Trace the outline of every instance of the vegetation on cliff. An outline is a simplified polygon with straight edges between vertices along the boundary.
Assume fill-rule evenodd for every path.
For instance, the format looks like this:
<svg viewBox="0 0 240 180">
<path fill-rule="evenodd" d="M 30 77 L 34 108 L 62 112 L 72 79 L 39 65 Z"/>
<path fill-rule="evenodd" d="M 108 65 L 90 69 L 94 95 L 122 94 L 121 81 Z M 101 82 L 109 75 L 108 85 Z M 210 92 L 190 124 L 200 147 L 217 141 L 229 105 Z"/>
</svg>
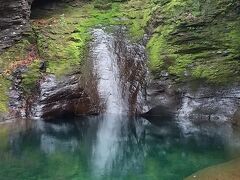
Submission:
<svg viewBox="0 0 240 180">
<path fill-rule="evenodd" d="M 160 72 L 164 70 L 177 77 L 177 80 L 185 80 L 202 79 L 212 83 L 222 84 L 230 81 L 233 82 L 239 81 L 240 69 L 239 53 L 240 43 L 239 39 L 240 35 L 239 2 L 230 0 L 214 1 L 184 0 L 173 0 L 169 1 L 157 1 L 150 20 L 147 29 L 152 35 L 148 45 L 150 60 L 150 68 L 157 75 L 161 74 Z"/>
<path fill-rule="evenodd" d="M 240 3 L 235 0 L 210 1 L 190 0 L 147 0 L 113 1 L 107 0 L 103 2 L 97 0 L 92 2 L 86 3 L 79 2 L 73 6 L 66 4 L 53 10 L 41 10 L 37 9 L 32 12 L 32 18 L 31 22 L 32 30 L 23 39 L 7 50 L 0 54 L 1 75 L 0 80 L 0 95 L 1 93 L 0 112 L 7 111 L 7 105 L 8 99 L 6 93 L 10 86 L 11 72 L 20 66 L 27 66 L 29 70 L 23 73 L 22 87 L 28 94 L 35 86 L 42 73 L 39 69 L 39 64 L 44 61 L 47 65 L 47 73 L 52 73 L 60 76 L 78 69 L 84 61 L 85 54 L 91 37 L 89 32 L 92 27 L 96 26 L 121 24 L 127 26 L 129 31 L 129 35 L 133 41 L 137 41 L 142 40 L 146 33 L 148 35 L 147 48 L 149 59 L 149 68 L 156 78 L 160 77 L 167 74 L 177 82 L 188 81 L 199 79 L 216 84 L 222 84 L 228 82 L 239 82 L 240 78 L 240 22 Z"/>
</svg>

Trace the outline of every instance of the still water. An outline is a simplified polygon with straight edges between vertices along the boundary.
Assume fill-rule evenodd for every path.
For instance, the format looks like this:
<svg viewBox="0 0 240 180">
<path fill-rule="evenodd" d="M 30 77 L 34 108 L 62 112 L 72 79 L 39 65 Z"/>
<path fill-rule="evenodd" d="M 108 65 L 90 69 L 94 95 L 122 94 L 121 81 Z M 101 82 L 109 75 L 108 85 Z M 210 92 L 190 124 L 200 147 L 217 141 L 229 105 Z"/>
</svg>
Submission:
<svg viewBox="0 0 240 180">
<path fill-rule="evenodd" d="M 132 118 L 122 115 L 105 115 L 95 117 L 83 117 L 70 122 L 70 119 L 63 121 L 58 120 L 58 123 L 48 123 L 41 121 L 21 121 L 6 125 L 1 125 L 0 132 L 0 179 L 9 180 L 13 180 L 18 179 L 22 180 L 51 179 L 96 180 L 100 179 L 119 180 L 175 180 L 182 179 L 203 168 L 233 159 L 239 153 L 239 140 L 235 138 L 234 133 L 230 127 L 211 126 L 203 131 L 197 131 L 190 134 L 183 134 L 181 130 L 175 122 L 171 120 L 154 125 L 156 120 L 151 121 L 141 118 Z M 106 123 L 110 121 L 116 123 Z"/>
</svg>

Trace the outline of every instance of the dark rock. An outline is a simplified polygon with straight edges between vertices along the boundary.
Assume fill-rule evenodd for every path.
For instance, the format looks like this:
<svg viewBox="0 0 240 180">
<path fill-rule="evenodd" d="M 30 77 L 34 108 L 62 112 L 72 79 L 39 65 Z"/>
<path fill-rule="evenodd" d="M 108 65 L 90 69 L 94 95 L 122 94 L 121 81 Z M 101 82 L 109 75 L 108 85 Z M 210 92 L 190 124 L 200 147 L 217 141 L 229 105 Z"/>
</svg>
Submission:
<svg viewBox="0 0 240 180">
<path fill-rule="evenodd" d="M 231 53 L 230 52 L 226 50 L 224 51 L 223 52 L 223 56 L 227 56 Z"/>
<path fill-rule="evenodd" d="M 234 114 L 239 105 L 240 101 L 239 98 L 240 94 L 240 90 L 239 86 L 233 87 L 211 87 L 209 86 L 205 87 L 203 85 L 194 90 L 188 86 L 181 89 L 183 93 L 181 100 L 181 104 L 177 112 L 177 116 L 180 123 L 180 125 L 183 129 L 186 134 L 193 131 L 202 131 L 206 129 L 211 125 L 220 125 L 226 124 L 230 125 L 234 117 Z"/>
<path fill-rule="evenodd" d="M 233 120 L 233 124 L 237 126 L 240 126 L 240 107 L 239 107 L 234 114 Z"/>
<path fill-rule="evenodd" d="M 24 95 L 23 90 L 21 86 L 22 78 L 22 73 L 26 71 L 26 67 L 18 67 L 20 68 L 16 68 L 12 73 L 10 77 L 11 77 L 11 86 L 9 90 L 9 108 L 12 115 L 16 117 L 25 117 L 26 113 L 25 114 L 25 109 L 23 108 L 25 103 Z"/>
<path fill-rule="evenodd" d="M 36 6 L 43 4 L 44 4 L 50 9 L 51 9 L 55 8 L 55 4 L 59 1 L 49 0 L 51 1 L 45 0 L 0 0 L 0 52 L 4 49 L 11 46 L 15 41 L 20 40 L 22 36 L 26 31 L 30 29 L 29 22 L 31 11 L 31 7 L 32 3 L 36 4 Z M 65 2 L 68 3 L 74 1 L 72 0 L 64 0 L 61 2 Z"/>
<path fill-rule="evenodd" d="M 196 87 L 191 83 L 187 84 L 175 84 L 169 80 L 153 80 L 149 85 L 147 91 L 147 101 L 149 106 L 151 110 L 145 114 L 142 115 L 148 119 L 153 119 L 153 123 L 159 125 L 167 121 L 172 122 L 173 120 L 177 120 L 181 129 L 182 129 L 183 133 L 189 133 L 193 131 L 201 131 L 206 130 L 210 126 L 215 126 L 228 124 L 228 127 L 233 121 L 233 125 L 240 126 L 240 113 L 239 109 L 240 99 L 240 88 L 238 85 L 229 87 L 213 87 L 208 85 L 204 86 L 203 84 Z"/>
<path fill-rule="evenodd" d="M 45 60 L 41 60 L 39 68 L 41 70 L 39 71 L 46 72 L 47 66 L 47 62 Z"/>
<path fill-rule="evenodd" d="M 160 75 L 162 76 L 160 77 L 169 77 L 169 73 L 165 70 L 161 71 Z"/>
<path fill-rule="evenodd" d="M 47 75 L 40 83 L 39 90 L 40 88 L 40 94 L 36 102 L 32 106 L 32 115 L 36 118 L 41 118 L 45 120 L 49 120 L 59 118 L 57 117 L 72 116 L 89 115 L 98 113 L 97 105 L 92 103 L 92 102 L 87 94 L 81 86 L 79 80 L 79 76 L 75 75 L 69 77 L 65 77 L 62 81 L 58 81 L 54 75 Z"/>
<path fill-rule="evenodd" d="M 175 112 L 180 104 L 181 96 L 180 94 L 174 86 L 172 81 L 168 80 L 153 80 L 148 84 L 147 93 L 147 103 L 150 109 L 152 109 L 159 106 L 162 106 L 173 109 L 171 110 Z M 158 112 L 156 115 L 159 114 Z"/>
<path fill-rule="evenodd" d="M 11 46 L 15 40 L 19 40 L 21 38 L 22 34 L 27 28 L 30 15 L 30 1 L 24 0 L 10 0 L 6 1 L 4 0 L 0 0 L 0 51 L 1 51 L 5 48 Z"/>
<path fill-rule="evenodd" d="M 151 109 L 151 110 L 141 116 L 147 119 L 154 124 L 159 125 L 157 126 L 161 126 L 163 124 L 172 122 L 173 119 L 174 121 L 175 115 L 175 114 L 173 110 L 168 107 L 163 106 L 159 105 L 155 107 Z"/>
</svg>

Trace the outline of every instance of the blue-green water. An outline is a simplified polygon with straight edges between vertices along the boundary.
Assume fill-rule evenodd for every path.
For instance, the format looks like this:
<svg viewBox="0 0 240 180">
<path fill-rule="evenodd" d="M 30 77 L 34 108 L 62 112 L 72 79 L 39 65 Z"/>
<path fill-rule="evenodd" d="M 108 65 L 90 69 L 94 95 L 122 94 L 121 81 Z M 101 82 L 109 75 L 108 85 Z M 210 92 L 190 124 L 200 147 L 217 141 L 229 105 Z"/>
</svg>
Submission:
<svg viewBox="0 0 240 180">
<path fill-rule="evenodd" d="M 45 123 L 41 121 L 28 121 L 15 124 L 12 128 L 0 127 L 0 179 L 9 180 L 45 180 L 49 179 L 54 180 L 98 180 L 96 179 L 113 180 L 175 180 L 182 179 L 203 168 L 220 163 L 224 162 L 232 158 L 233 151 L 238 152 L 237 145 L 239 141 L 229 142 L 233 137 L 232 129 L 209 125 L 201 133 L 196 132 L 186 135 L 177 126 L 174 122 L 165 123 L 161 123 L 156 126 L 144 119 L 140 118 L 129 118 L 125 116 L 102 116 L 98 117 L 85 117 L 71 122 Z M 116 122 L 111 128 L 106 121 Z"/>
</svg>

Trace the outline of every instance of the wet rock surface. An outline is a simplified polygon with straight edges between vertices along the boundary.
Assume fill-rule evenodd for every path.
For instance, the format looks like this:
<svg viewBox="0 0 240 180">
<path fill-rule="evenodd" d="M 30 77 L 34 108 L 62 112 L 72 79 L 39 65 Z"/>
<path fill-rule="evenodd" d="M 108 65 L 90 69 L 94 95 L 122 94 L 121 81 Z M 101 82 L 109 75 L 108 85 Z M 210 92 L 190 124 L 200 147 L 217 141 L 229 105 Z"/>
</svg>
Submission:
<svg viewBox="0 0 240 180">
<path fill-rule="evenodd" d="M 233 124 L 239 126 L 240 126 L 240 107 L 237 107 L 239 108 L 235 111 L 233 119 Z M 239 106 L 240 106 L 240 105 L 239 104 Z"/>
<path fill-rule="evenodd" d="M 19 40 L 22 36 L 23 32 L 25 32 L 28 26 L 28 23 L 30 15 L 30 8 L 31 0 L 30 1 L 24 0 L 8 0 L 10 1 L 1 0 L 0 3 L 0 51 L 1 51 L 5 48 L 11 46 L 15 40 Z"/>
<path fill-rule="evenodd" d="M 232 180 L 238 180 L 240 176 L 239 166 L 240 164 L 240 160 L 239 158 L 229 162 L 214 166 L 209 167 L 199 171 L 196 173 L 186 178 L 186 180 L 194 180 L 192 179 L 199 180 L 208 180 L 212 179 L 223 180 L 231 179 Z"/>
<path fill-rule="evenodd" d="M 192 131 L 198 131 L 206 129 L 209 126 L 216 126 L 220 124 L 239 125 L 239 116 L 240 94 L 240 88 L 238 85 L 229 87 L 216 87 L 201 85 L 197 85 L 199 87 L 193 88 L 191 84 L 179 85 L 174 84 L 170 81 L 167 80 L 163 81 L 152 81 L 149 85 L 147 92 L 147 101 L 151 109 L 145 116 L 159 116 L 158 120 L 161 121 L 167 115 L 169 118 L 173 113 L 176 120 L 186 134 L 190 133 Z"/>
<path fill-rule="evenodd" d="M 4 49 L 13 45 L 15 41 L 20 40 L 24 34 L 31 30 L 30 29 L 29 21 L 32 9 L 31 8 L 32 4 L 35 7 L 44 8 L 48 10 L 52 10 L 56 5 L 58 1 L 52 0 L 48 1 L 44 0 L 7 0 L 9 1 L 4 0 L 0 0 L 0 53 Z M 73 0 L 63 0 L 59 2 L 70 3 L 74 3 Z"/>
<path fill-rule="evenodd" d="M 146 53 L 145 48 L 142 44 L 134 43 L 131 42 L 123 35 L 127 33 L 123 31 L 127 30 L 124 27 L 118 30 L 114 46 L 115 52 L 117 56 L 118 64 L 120 72 L 121 80 L 121 84 L 124 90 L 123 96 L 128 96 L 128 104 L 130 105 L 129 110 L 130 114 L 140 114 L 145 112 L 149 110 L 147 105 L 145 101 L 146 93 L 146 86 L 148 73 L 147 68 L 147 57 Z"/>
<path fill-rule="evenodd" d="M 95 97 L 99 98 L 100 112 L 105 112 L 111 105 L 111 113 L 138 114 L 142 113 L 144 109 L 144 93 L 146 74 L 147 76 L 145 48 L 141 45 L 132 43 L 126 38 L 126 30 L 124 27 L 116 26 L 98 29 L 94 29 L 92 32 L 93 40 L 90 44 L 90 50 L 88 60 L 90 72 L 91 75 L 86 78 L 90 82 L 91 87 L 88 86 L 87 89 L 91 89 L 91 92 L 96 94 Z"/>
<path fill-rule="evenodd" d="M 12 84 L 9 91 L 9 100 L 10 114 L 17 117 L 26 117 L 26 100 L 24 97 L 24 91 L 22 87 L 21 88 L 22 77 L 22 73 L 25 72 L 26 72 L 27 68 L 25 67 L 19 67 L 12 73 L 11 78 Z"/>
<path fill-rule="evenodd" d="M 107 111 L 110 113 L 139 114 L 144 112 L 145 104 L 144 98 L 147 70 L 145 65 L 146 55 L 145 57 L 144 47 L 138 44 L 131 44 L 124 36 L 124 32 L 122 27 L 111 27 L 108 33 L 105 28 L 101 29 L 94 29 L 92 33 L 93 40 L 90 44 L 89 56 L 88 59 L 80 70 L 82 72 L 73 73 L 73 75 L 66 76 L 59 80 L 53 75 L 47 75 L 39 82 L 39 94 L 32 106 L 31 112 L 33 117 L 47 120 L 65 116 L 72 116 L 89 115 L 103 113 Z M 117 31 L 112 33 L 113 29 Z"/>
<path fill-rule="evenodd" d="M 65 77 L 61 80 L 57 80 L 54 75 L 47 75 L 41 80 L 39 87 L 40 92 L 38 97 L 32 108 L 32 116 L 36 118 L 43 118 L 44 120 L 48 120 L 53 119 L 58 117 L 69 116 L 75 116 L 87 114 L 88 115 L 97 113 L 97 110 L 95 106 L 91 101 L 89 97 L 81 86 L 80 78 L 79 75 L 74 75 Z"/>
<path fill-rule="evenodd" d="M 200 128 L 205 128 L 209 125 L 223 124 L 225 123 L 238 125 L 238 111 L 240 103 L 240 90 L 238 85 L 229 87 L 214 87 L 202 84 L 194 88 L 191 83 L 177 84 L 172 80 L 166 72 L 162 72 L 161 79 L 152 79 L 148 74 L 146 67 L 146 58 L 144 46 L 130 42 L 124 35 L 125 31 L 124 27 L 111 27 L 110 30 L 106 28 L 96 29 L 92 32 L 95 39 L 90 45 L 90 54 L 87 62 L 80 71 L 67 76 L 59 80 L 53 75 L 47 75 L 39 82 L 39 95 L 34 103 L 22 101 L 21 97 L 23 92 L 19 89 L 21 81 L 21 71 L 14 76 L 13 85 L 10 92 L 10 106 L 18 110 L 18 114 L 25 116 L 29 115 L 35 117 L 46 119 L 46 120 L 69 115 L 73 116 L 97 114 L 101 113 L 105 111 L 107 101 L 113 97 L 111 103 L 118 109 L 120 104 L 127 109 L 124 112 L 132 115 L 137 114 L 144 114 L 143 117 L 154 119 L 154 123 L 157 124 L 169 119 L 178 121 L 181 127 L 185 130 L 186 134 L 190 131 L 199 131 Z M 103 87 L 109 87 L 106 93 L 102 91 Z M 40 68 L 44 65 L 40 63 Z M 114 33 L 110 32 L 114 29 Z"/>
<path fill-rule="evenodd" d="M 170 108 L 174 111 L 176 111 L 179 106 L 181 102 L 181 93 L 173 84 L 171 80 L 160 80 L 156 79 L 158 80 L 150 80 L 150 81 L 147 86 L 147 102 L 149 106 L 150 109 L 152 109 L 160 105 L 163 106 Z"/>
<path fill-rule="evenodd" d="M 191 131 L 195 131 L 204 130 L 207 126 L 212 125 L 217 125 L 226 123 L 231 124 L 235 113 L 239 106 L 240 102 L 240 89 L 238 85 L 237 87 L 225 88 L 216 88 L 218 89 L 208 87 L 204 87 L 200 88 L 196 91 L 189 91 L 184 93 L 183 96 L 181 108 L 178 111 L 178 121 L 181 122 L 182 128 L 185 129 L 185 132 L 188 133 Z"/>
</svg>

